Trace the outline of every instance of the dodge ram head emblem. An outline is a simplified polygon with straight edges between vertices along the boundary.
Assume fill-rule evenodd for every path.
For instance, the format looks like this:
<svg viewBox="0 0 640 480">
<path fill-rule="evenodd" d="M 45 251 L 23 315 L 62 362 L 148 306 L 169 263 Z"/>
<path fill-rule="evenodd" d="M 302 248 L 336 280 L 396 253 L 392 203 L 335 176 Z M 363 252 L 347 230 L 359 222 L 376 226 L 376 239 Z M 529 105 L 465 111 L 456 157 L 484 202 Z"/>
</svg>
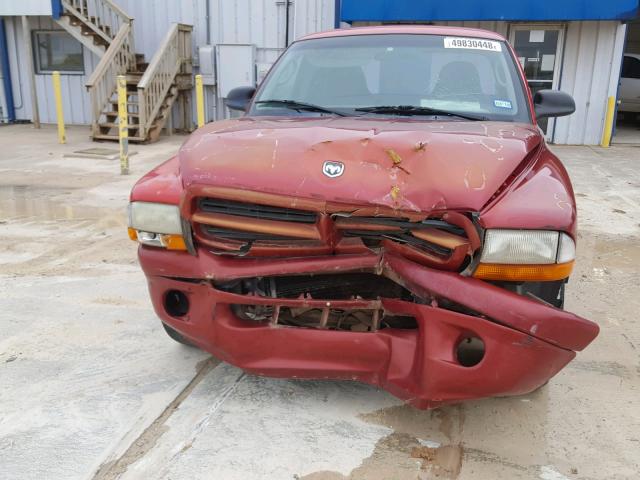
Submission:
<svg viewBox="0 0 640 480">
<path fill-rule="evenodd" d="M 323 165 L 323 173 L 327 176 L 331 178 L 339 177 L 343 174 L 344 170 L 344 165 L 342 162 L 334 161 L 325 161 Z"/>
</svg>

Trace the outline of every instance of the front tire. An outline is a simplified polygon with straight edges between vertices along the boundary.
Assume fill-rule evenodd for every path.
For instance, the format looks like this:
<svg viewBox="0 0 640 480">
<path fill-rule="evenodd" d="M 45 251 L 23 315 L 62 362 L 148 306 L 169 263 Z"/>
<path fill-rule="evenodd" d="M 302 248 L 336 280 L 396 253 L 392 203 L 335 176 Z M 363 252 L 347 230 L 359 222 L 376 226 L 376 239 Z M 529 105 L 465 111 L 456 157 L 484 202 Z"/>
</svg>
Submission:
<svg viewBox="0 0 640 480">
<path fill-rule="evenodd" d="M 186 346 L 195 347 L 195 345 L 188 340 L 181 334 L 177 331 L 163 322 L 162 323 L 163 327 L 168 336 L 172 338 L 175 341 Z"/>
</svg>

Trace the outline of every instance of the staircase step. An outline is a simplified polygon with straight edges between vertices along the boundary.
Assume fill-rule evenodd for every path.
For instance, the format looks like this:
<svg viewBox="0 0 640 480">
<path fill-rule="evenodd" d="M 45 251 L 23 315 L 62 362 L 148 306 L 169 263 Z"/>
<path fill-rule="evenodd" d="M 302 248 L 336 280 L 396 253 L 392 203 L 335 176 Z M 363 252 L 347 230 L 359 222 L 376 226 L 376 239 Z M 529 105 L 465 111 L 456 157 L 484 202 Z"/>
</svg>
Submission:
<svg viewBox="0 0 640 480">
<path fill-rule="evenodd" d="M 137 96 L 138 94 L 137 87 L 137 83 L 128 83 L 127 86 L 127 90 L 126 92 L 129 98 L 130 97 Z M 114 101 L 117 101 L 117 91 L 114 91 L 111 96 L 110 99 Z"/>
<path fill-rule="evenodd" d="M 142 73 L 128 73 L 126 74 L 127 84 L 129 85 L 133 85 L 137 86 L 139 82 L 143 75 Z"/>
<path fill-rule="evenodd" d="M 104 134 L 95 134 L 92 136 L 93 140 L 102 140 L 119 141 L 119 139 L 118 135 Z M 128 137 L 129 141 L 138 142 L 144 142 L 146 139 L 142 137 L 136 136 L 130 136 Z"/>
<path fill-rule="evenodd" d="M 129 101 L 128 100 L 127 105 L 140 105 L 140 103 L 136 101 Z M 110 99 L 109 102 L 112 105 L 116 105 L 118 104 L 118 100 Z"/>
<path fill-rule="evenodd" d="M 98 124 L 100 128 L 110 128 L 108 129 L 115 128 L 119 128 L 119 124 L 112 122 L 103 122 L 105 123 L 100 123 Z M 140 126 L 139 124 L 129 124 L 128 126 L 128 130 L 137 130 L 141 127 Z"/>
<path fill-rule="evenodd" d="M 62 16 L 68 18 L 68 22 L 70 26 L 76 27 L 80 29 L 82 35 L 87 36 L 92 36 L 99 40 L 105 44 L 109 43 L 91 28 L 87 25 L 83 19 L 77 17 L 70 12 L 65 12 Z M 104 25 L 106 26 L 97 26 L 97 28 L 104 32 L 107 36 L 111 37 L 111 27 Z"/>
<path fill-rule="evenodd" d="M 118 117 L 119 113 L 116 111 L 109 111 L 107 112 L 103 112 L 104 115 L 110 117 Z M 128 117 L 133 118 L 138 118 L 141 116 L 139 115 L 141 114 L 137 113 L 128 112 Z"/>
</svg>

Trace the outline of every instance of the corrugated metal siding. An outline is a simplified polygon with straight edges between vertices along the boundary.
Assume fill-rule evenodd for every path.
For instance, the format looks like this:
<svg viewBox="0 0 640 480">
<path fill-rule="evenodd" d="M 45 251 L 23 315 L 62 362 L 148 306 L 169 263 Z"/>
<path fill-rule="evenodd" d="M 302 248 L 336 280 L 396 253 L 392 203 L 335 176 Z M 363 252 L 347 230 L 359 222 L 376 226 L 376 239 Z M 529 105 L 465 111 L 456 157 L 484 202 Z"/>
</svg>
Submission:
<svg viewBox="0 0 640 480">
<path fill-rule="evenodd" d="M 619 34 L 619 22 L 572 22 L 568 24 L 566 35 L 563 65 L 560 81 L 560 89 L 572 95 L 576 103 L 576 112 L 570 116 L 557 119 L 553 143 L 566 144 L 585 144 L 592 145 L 599 144 L 601 139 L 611 76 L 618 78 L 620 65 L 620 54 L 615 52 L 616 39 Z"/>
<path fill-rule="evenodd" d="M 207 43 L 206 1 L 210 6 L 210 44 L 230 43 L 256 44 L 256 62 L 272 64 L 285 47 L 285 1 L 279 0 L 117 0 L 118 4 L 134 19 L 136 50 L 150 60 L 172 23 L 179 22 L 193 25 L 194 56 L 198 52 L 197 48 Z M 619 22 L 571 22 L 567 24 L 560 88 L 575 97 L 577 109 L 574 115 L 556 120 L 554 143 L 598 144 L 601 138 L 607 97 L 616 83 L 619 70 L 620 55 L 616 46 L 621 44 L 620 36 L 625 34 Z M 290 40 L 318 31 L 333 28 L 334 12 L 334 0 L 293 0 L 290 9 Z M 85 49 L 85 75 L 64 75 L 62 79 L 66 121 L 70 123 L 90 123 L 89 99 L 84 84 L 98 61 L 97 57 Z M 18 119 L 30 119 L 29 81 L 23 63 L 30 60 L 23 51 L 21 25 L 18 18 L 7 22 L 10 46 L 17 37 L 17 45 L 10 51 Z M 55 116 L 50 75 L 38 75 L 37 82 L 42 122 L 55 122 Z M 443 22 L 439 24 L 485 29 L 497 32 L 508 38 L 510 23 L 498 21 L 468 22 Z M 31 17 L 32 29 L 60 29 L 53 21 L 46 17 Z M 209 118 L 216 118 L 216 91 L 207 91 Z"/>
<path fill-rule="evenodd" d="M 208 1 L 210 6 L 210 44 L 255 44 L 257 48 L 257 62 L 274 62 L 283 49 L 285 41 L 285 4 L 284 0 L 184 0 L 179 2 L 172 0 L 118 0 L 118 4 L 134 19 L 136 50 L 150 59 L 171 24 L 177 22 L 189 24 L 194 26 L 193 38 L 195 47 L 207 44 L 206 5 Z M 334 0 L 296 0 L 291 2 L 290 11 L 290 41 L 309 33 L 332 28 L 334 19 Z"/>
<path fill-rule="evenodd" d="M 119 0 L 115 2 L 134 18 L 136 52 L 144 54 L 149 62 L 172 23 L 179 22 L 194 26 L 193 38 L 194 56 L 198 47 L 207 44 L 206 1 L 210 4 L 210 23 L 211 44 L 227 43 L 256 44 L 256 61 L 262 63 L 273 63 L 284 49 L 285 39 L 285 2 L 281 0 Z M 20 17 L 7 20 L 7 24 L 14 91 L 18 108 L 16 112 L 18 120 L 31 120 L 31 107 L 29 81 L 23 62 L 33 61 L 24 50 Z M 100 59 L 84 48 L 85 75 L 61 75 L 65 120 L 68 124 L 87 124 L 91 122 L 89 97 L 84 84 Z M 290 41 L 312 32 L 333 28 L 334 0 L 293 0 L 290 9 Z M 40 115 L 43 123 L 55 123 L 55 109 L 50 75 L 36 75 Z M 31 30 L 61 29 L 51 18 L 31 16 Z M 214 111 L 215 95 L 210 95 L 211 101 L 209 107 Z"/>
<path fill-rule="evenodd" d="M 193 25 L 193 46 L 197 64 L 198 47 L 207 45 L 207 28 L 206 5 L 208 1 L 210 9 L 209 27 L 210 31 L 210 44 L 256 44 L 256 63 L 273 64 L 285 48 L 286 8 L 284 0 L 185 0 L 178 2 L 174 0 L 118 0 L 118 4 L 134 19 L 136 50 L 150 60 L 169 27 L 172 23 L 179 22 Z M 290 22 L 289 41 L 314 32 L 333 28 L 334 18 L 334 0 L 292 0 L 289 15 Z M 206 88 L 207 119 L 221 118 L 222 113 L 218 113 L 215 89 Z"/>
<path fill-rule="evenodd" d="M 26 52 L 24 47 L 21 19 L 17 17 L 12 19 L 6 19 L 13 88 L 16 105 L 16 119 L 21 120 L 32 120 L 32 110 L 30 94 L 30 81 L 25 63 L 34 61 Z M 97 57 L 83 47 L 84 57 L 85 74 L 65 75 L 61 73 L 61 84 L 65 122 L 69 124 L 87 124 L 91 122 L 89 96 L 85 87 L 85 83 L 97 63 Z M 56 123 L 55 103 L 50 74 L 35 74 L 40 117 L 42 123 Z M 43 17 L 31 16 L 29 20 L 31 30 L 62 30 L 50 17 Z"/>
<path fill-rule="evenodd" d="M 166 34 L 172 23 L 182 23 L 194 25 L 194 10 L 198 2 L 190 0 L 116 0 L 115 2 L 130 16 L 134 18 L 134 40 L 137 53 L 144 53 L 147 61 L 150 60 Z"/>
<path fill-rule="evenodd" d="M 36 15 L 51 15 L 52 11 L 52 5 L 51 0 L 0 0 L 0 16 Z"/>
</svg>

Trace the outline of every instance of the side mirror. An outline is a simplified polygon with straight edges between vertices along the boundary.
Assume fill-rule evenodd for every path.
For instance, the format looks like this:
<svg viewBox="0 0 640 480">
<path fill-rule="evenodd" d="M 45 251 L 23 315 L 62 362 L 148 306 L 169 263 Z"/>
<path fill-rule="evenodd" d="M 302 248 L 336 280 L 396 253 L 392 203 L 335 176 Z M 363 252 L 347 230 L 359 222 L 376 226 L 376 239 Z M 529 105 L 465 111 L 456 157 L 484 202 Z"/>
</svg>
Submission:
<svg viewBox="0 0 640 480">
<path fill-rule="evenodd" d="M 248 86 L 246 87 L 237 87 L 231 90 L 228 95 L 226 101 L 226 106 L 230 109 L 234 110 L 245 111 L 249 104 L 257 88 Z"/>
<path fill-rule="evenodd" d="M 537 119 L 548 117 L 557 117 L 571 115 L 575 110 L 575 103 L 572 97 L 568 94 L 564 92 L 556 90 L 544 89 L 536 92 L 534 96 L 534 107 Z"/>
</svg>

